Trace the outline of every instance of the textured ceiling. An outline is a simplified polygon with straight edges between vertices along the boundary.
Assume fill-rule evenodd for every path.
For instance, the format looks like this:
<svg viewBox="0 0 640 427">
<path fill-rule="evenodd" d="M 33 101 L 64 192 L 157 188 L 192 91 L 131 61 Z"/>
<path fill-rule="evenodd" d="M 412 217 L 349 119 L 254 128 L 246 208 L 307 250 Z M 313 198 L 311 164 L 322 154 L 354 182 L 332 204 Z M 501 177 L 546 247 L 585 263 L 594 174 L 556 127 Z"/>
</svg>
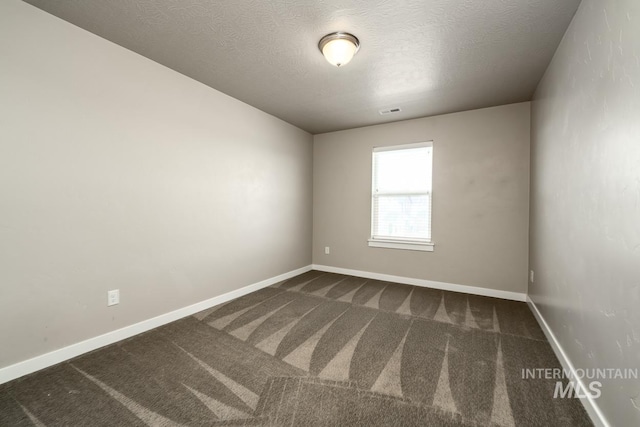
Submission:
<svg viewBox="0 0 640 427">
<path fill-rule="evenodd" d="M 25 0 L 30 3 L 61 18 L 184 74 L 312 133 L 317 133 L 529 100 L 545 70 L 580 1 L 574 0 L 188 0 Z M 335 68 L 325 61 L 317 47 L 320 37 L 334 31 L 349 31 L 361 39 L 361 49 L 351 63 L 342 68 Z M 380 116 L 378 110 L 400 106 L 401 113 Z"/>
</svg>

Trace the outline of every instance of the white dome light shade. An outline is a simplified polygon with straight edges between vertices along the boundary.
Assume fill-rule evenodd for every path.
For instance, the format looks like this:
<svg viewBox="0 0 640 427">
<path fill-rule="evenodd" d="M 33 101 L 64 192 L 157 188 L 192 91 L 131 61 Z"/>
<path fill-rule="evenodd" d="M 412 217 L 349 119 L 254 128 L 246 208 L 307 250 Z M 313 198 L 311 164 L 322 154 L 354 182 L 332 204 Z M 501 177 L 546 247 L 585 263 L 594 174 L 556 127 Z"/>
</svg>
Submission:
<svg viewBox="0 0 640 427">
<path fill-rule="evenodd" d="M 353 57 L 358 50 L 360 45 L 358 39 L 354 36 L 347 33 L 337 32 L 324 36 L 319 43 L 319 47 L 328 62 L 337 67 L 342 66 L 350 62 Z"/>
</svg>

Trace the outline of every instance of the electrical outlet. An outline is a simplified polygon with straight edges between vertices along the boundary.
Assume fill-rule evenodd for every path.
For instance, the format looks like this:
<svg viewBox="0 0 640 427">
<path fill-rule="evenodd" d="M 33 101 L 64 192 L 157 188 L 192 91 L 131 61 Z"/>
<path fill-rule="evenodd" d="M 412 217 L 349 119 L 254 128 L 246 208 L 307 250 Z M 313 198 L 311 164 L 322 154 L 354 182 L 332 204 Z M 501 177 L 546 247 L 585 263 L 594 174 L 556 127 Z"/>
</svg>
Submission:
<svg viewBox="0 0 640 427">
<path fill-rule="evenodd" d="M 108 297 L 107 306 L 111 306 L 119 304 L 120 300 L 119 291 L 118 289 L 114 290 L 108 291 Z"/>
<path fill-rule="evenodd" d="M 330 254 L 330 247 L 326 246 L 328 247 L 325 247 L 325 253 L 326 255 Z"/>
<path fill-rule="evenodd" d="M 529 279 L 531 283 L 534 283 L 534 271 L 532 270 L 530 270 Z"/>
</svg>

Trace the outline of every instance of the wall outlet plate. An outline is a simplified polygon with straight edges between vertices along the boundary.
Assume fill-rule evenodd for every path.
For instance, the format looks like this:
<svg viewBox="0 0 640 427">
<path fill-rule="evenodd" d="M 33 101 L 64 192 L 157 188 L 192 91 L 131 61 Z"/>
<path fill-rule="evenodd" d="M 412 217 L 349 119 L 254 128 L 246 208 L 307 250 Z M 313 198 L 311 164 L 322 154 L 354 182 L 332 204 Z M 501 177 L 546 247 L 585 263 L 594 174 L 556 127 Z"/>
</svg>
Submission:
<svg viewBox="0 0 640 427">
<path fill-rule="evenodd" d="M 330 247 L 326 246 L 324 251 L 326 255 L 330 254 Z"/>
<path fill-rule="evenodd" d="M 119 304 L 120 300 L 119 291 L 117 288 L 116 290 L 112 290 L 108 291 L 108 297 L 107 306 L 111 306 Z"/>
<path fill-rule="evenodd" d="M 530 270 L 529 275 L 529 279 L 531 283 L 534 283 L 534 271 L 532 270 Z"/>
</svg>

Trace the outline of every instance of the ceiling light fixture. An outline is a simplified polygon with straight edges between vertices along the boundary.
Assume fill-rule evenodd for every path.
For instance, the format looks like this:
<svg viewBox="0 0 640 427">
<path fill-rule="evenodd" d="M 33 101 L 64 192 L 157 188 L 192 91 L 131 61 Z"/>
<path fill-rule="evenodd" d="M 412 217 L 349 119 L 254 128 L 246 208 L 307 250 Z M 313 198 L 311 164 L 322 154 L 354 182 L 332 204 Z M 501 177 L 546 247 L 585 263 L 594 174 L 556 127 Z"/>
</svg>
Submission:
<svg viewBox="0 0 640 427">
<path fill-rule="evenodd" d="M 328 62 L 337 67 L 343 66 L 348 63 L 359 49 L 360 45 L 358 38 L 351 34 L 344 32 L 336 32 L 324 36 L 319 42 L 318 47 Z"/>
</svg>

